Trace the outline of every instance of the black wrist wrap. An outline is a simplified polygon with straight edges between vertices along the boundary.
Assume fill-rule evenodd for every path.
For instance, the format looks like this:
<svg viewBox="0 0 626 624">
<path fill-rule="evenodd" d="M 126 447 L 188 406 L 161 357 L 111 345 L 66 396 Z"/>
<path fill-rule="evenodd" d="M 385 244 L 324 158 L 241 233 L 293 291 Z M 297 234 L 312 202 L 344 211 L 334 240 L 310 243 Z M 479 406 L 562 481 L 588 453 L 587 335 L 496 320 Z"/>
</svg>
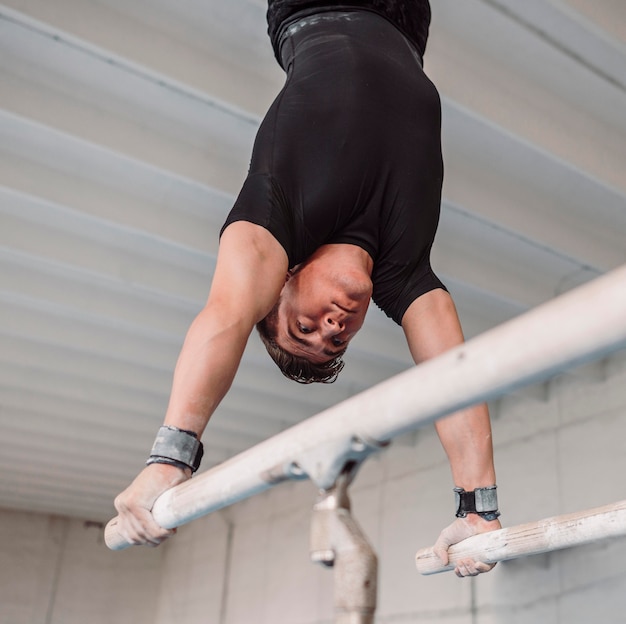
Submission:
<svg viewBox="0 0 626 624">
<path fill-rule="evenodd" d="M 203 445 L 197 438 L 197 434 L 191 431 L 184 430 L 171 426 L 162 426 L 159 430 L 149 457 L 146 463 L 148 465 L 155 463 L 162 463 L 176 466 L 182 469 L 189 468 L 192 472 L 196 472 L 200 465 L 203 454 Z"/>
</svg>

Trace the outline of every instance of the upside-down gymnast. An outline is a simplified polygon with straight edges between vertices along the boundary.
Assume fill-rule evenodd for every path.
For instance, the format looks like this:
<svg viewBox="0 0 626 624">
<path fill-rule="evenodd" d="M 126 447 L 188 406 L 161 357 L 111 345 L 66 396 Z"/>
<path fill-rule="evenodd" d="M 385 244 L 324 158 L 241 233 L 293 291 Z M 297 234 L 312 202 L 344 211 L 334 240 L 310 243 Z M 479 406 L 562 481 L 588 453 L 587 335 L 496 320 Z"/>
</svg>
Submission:
<svg viewBox="0 0 626 624">
<path fill-rule="evenodd" d="M 200 439 L 210 417 L 230 387 L 251 331 L 256 326 L 269 352 L 286 376 L 304 383 L 333 381 L 343 366 L 342 354 L 363 323 L 370 298 L 394 321 L 402 326 L 414 361 L 418 364 L 464 341 L 453 300 L 430 266 L 430 251 L 438 224 L 443 174 L 441 147 L 441 106 L 437 90 L 421 69 L 431 16 L 428 0 L 367 0 L 344 3 L 321 0 L 270 0 L 268 10 L 269 33 L 277 60 L 286 73 L 286 82 L 261 124 L 254 145 L 249 174 L 221 232 L 217 263 L 207 302 L 190 327 L 177 363 L 168 410 L 146 467 L 114 502 L 120 516 L 118 531 L 132 544 L 158 545 L 175 531 L 158 527 L 149 510 L 162 492 L 190 478 L 199 463 Z M 449 461 L 455 488 L 457 518 L 440 533 L 435 550 L 446 564 L 448 546 L 472 535 L 499 528 L 490 422 L 485 404 L 456 413 L 435 423 Z M 467 559 L 456 566 L 457 576 L 473 576 L 494 566 Z"/>
</svg>

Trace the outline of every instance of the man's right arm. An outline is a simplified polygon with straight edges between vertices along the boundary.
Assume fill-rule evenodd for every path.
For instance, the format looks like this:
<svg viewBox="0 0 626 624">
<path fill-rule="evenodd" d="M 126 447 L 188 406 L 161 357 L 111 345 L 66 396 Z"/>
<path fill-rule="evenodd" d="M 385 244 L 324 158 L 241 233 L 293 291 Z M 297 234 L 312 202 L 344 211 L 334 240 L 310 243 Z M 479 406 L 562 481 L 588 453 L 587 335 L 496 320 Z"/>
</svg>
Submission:
<svg viewBox="0 0 626 624">
<path fill-rule="evenodd" d="M 250 334 L 255 324 L 269 312 L 279 297 L 288 268 L 287 257 L 283 249 L 267 230 L 248 222 L 234 222 L 222 234 L 216 268 L 207 302 L 190 327 L 176 365 L 170 399 L 164 424 L 195 433 L 200 438 L 211 416 L 231 386 Z M 154 463 L 146 467 L 126 490 L 116 497 L 115 505 L 120 517 L 117 530 L 131 543 L 157 545 L 174 532 L 157 526 L 149 512 L 156 498 L 166 490 L 190 478 L 192 471 L 165 464 Z"/>
<path fill-rule="evenodd" d="M 462 410 L 437 421 L 435 427 L 448 458 L 455 486 L 470 492 L 476 489 L 496 485 L 489 411 L 484 403 Z M 462 343 L 464 339 L 455 306 L 449 294 L 445 290 L 435 289 L 415 300 L 405 313 L 402 323 L 411 353 L 416 364 L 436 356 Z M 471 512 L 466 517 L 458 518 L 442 531 L 435 545 L 435 551 L 445 565 L 449 546 L 478 533 L 499 529 L 501 525 L 497 519 L 489 520 Z M 456 570 L 457 576 L 470 576 L 489 571 L 495 565 L 469 559 L 458 562 Z"/>
</svg>

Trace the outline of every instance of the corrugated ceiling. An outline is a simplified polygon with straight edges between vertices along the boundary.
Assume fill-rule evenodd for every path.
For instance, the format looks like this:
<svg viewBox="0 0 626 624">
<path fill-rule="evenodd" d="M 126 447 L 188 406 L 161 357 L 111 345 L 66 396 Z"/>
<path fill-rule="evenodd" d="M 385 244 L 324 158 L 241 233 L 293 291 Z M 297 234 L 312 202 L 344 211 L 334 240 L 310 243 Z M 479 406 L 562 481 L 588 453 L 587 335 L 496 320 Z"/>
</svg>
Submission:
<svg viewBox="0 0 626 624">
<path fill-rule="evenodd" d="M 0 7 L 0 506 L 106 520 L 113 512 L 112 499 L 140 470 L 166 408 L 173 367 L 187 327 L 206 299 L 215 260 L 218 230 L 244 178 L 256 127 L 283 80 L 265 34 L 265 3 L 260 0 L 54 0 L 10 0 Z M 432 262 L 455 296 L 469 337 L 626 262 L 626 4 L 613 0 L 432 0 L 434 18 L 425 67 L 443 95 L 446 174 L 442 222 Z M 401 331 L 373 308 L 362 332 L 351 347 L 342 379 L 330 387 L 303 387 L 283 379 L 254 336 L 233 387 L 205 433 L 206 468 L 411 365 Z"/>
</svg>

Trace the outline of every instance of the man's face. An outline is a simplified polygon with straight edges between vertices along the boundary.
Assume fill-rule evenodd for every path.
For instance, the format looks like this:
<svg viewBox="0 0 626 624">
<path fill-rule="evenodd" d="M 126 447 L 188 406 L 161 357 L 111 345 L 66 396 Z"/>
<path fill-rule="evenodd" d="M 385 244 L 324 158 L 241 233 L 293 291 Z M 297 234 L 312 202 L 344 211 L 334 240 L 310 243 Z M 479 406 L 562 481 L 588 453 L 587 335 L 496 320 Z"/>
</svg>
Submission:
<svg viewBox="0 0 626 624">
<path fill-rule="evenodd" d="M 334 358 L 345 351 L 347 345 L 363 324 L 371 295 L 371 282 L 367 276 L 345 274 L 319 275 L 305 268 L 292 276 L 286 283 L 282 291 L 279 305 L 276 341 L 280 347 L 293 354 L 305 358 L 314 363 L 324 363 Z"/>
</svg>

